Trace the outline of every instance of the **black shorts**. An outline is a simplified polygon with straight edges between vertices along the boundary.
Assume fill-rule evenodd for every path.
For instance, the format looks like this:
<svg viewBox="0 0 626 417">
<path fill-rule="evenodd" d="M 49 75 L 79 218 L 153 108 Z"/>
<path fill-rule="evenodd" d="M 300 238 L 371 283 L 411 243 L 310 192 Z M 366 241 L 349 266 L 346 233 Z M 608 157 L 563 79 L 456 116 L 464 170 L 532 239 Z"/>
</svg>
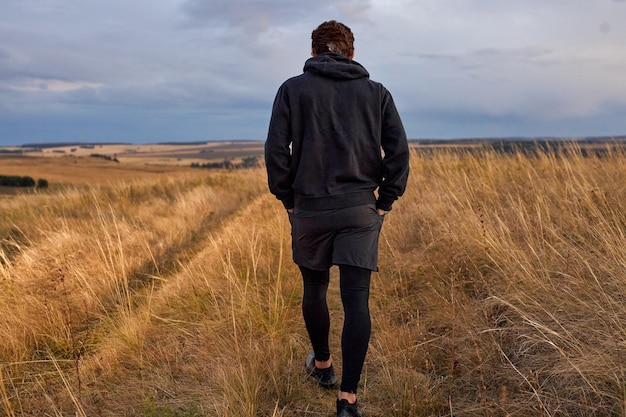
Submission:
<svg viewBox="0 0 626 417">
<path fill-rule="evenodd" d="M 379 215 L 376 210 L 375 203 L 361 206 L 327 210 L 296 210 L 294 214 L 289 214 L 292 230 L 292 241 L 293 259 L 296 264 L 314 270 L 327 270 L 333 265 L 349 265 L 377 271 L 378 251 L 378 241 L 384 217 Z"/>
</svg>

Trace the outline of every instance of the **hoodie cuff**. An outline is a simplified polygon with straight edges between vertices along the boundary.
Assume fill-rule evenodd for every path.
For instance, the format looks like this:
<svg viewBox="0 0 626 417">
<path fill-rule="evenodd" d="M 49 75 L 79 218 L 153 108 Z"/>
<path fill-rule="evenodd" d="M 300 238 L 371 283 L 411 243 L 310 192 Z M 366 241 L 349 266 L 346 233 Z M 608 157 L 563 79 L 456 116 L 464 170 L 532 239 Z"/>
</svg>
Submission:
<svg viewBox="0 0 626 417">
<path fill-rule="evenodd" d="M 392 202 L 387 202 L 379 200 L 376 203 L 376 208 L 379 209 L 383 210 L 388 212 L 392 210 Z"/>
<path fill-rule="evenodd" d="M 286 199 L 281 201 L 287 211 L 294 208 L 294 197 L 292 196 Z"/>
</svg>

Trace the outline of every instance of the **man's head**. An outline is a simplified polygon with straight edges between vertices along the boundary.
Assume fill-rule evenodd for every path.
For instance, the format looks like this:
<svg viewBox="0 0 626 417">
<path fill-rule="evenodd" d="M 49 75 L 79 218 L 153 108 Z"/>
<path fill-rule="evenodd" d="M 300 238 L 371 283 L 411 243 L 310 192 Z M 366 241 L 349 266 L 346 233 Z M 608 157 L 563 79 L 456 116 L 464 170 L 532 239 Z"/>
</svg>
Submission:
<svg viewBox="0 0 626 417">
<path fill-rule="evenodd" d="M 334 20 L 321 23 L 312 33 L 312 55 L 316 55 L 331 52 L 339 54 L 347 58 L 352 59 L 354 55 L 354 37 L 350 28 L 343 24 Z"/>
</svg>

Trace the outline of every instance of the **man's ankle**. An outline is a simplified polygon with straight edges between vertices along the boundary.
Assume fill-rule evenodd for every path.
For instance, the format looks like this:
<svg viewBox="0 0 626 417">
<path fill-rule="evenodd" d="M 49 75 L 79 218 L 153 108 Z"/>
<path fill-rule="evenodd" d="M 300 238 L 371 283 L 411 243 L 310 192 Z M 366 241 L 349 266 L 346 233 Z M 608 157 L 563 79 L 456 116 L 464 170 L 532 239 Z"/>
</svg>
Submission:
<svg viewBox="0 0 626 417">
<path fill-rule="evenodd" d="M 356 403 L 357 399 L 356 393 L 347 392 L 341 391 L 339 391 L 338 395 L 338 399 L 340 400 L 344 399 L 348 401 L 348 403 L 352 404 Z"/>
<path fill-rule="evenodd" d="M 315 360 L 315 367 L 318 369 L 324 369 L 329 368 L 332 364 L 332 357 L 329 358 L 329 359 L 325 361 L 321 361 Z"/>
</svg>

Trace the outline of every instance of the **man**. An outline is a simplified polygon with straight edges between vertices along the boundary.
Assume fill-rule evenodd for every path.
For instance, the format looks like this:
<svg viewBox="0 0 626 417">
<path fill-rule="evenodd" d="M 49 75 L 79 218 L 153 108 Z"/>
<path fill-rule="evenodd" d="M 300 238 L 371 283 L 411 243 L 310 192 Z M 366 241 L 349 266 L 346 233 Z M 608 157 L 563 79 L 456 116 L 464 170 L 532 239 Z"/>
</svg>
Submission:
<svg viewBox="0 0 626 417">
<path fill-rule="evenodd" d="M 312 32 L 312 57 L 306 61 L 303 74 L 289 79 L 281 85 L 274 101 L 265 149 L 265 157 L 270 191 L 283 203 L 291 221 L 293 258 L 302 273 L 304 288 L 302 312 L 313 350 L 305 361 L 307 372 L 323 387 L 330 388 L 336 385 L 328 339 L 330 322 L 326 298 L 329 281 L 329 268 L 338 264 L 340 275 L 340 290 L 345 315 L 342 336 L 342 379 L 337 401 L 337 415 L 342 417 L 359 416 L 356 393 L 370 338 L 371 324 L 368 305 L 371 271 L 377 271 L 378 240 L 384 216 L 390 211 L 394 202 L 405 190 L 409 169 L 409 152 L 405 131 L 390 93 L 380 84 L 369 79 L 369 72 L 354 60 L 354 38 L 350 28 L 335 20 L 323 23 Z"/>
</svg>

